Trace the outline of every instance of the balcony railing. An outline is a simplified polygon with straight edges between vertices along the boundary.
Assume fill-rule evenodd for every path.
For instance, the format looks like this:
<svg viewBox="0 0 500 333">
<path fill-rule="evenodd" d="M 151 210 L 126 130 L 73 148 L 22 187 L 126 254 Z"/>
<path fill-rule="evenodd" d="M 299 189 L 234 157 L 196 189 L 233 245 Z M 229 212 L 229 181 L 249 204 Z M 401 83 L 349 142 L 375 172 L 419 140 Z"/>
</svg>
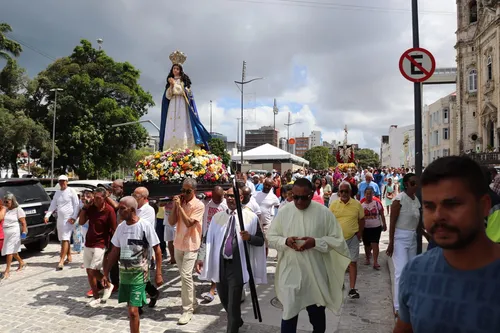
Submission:
<svg viewBox="0 0 500 333">
<path fill-rule="evenodd" d="M 478 163 L 482 165 L 500 165 L 500 152 L 486 152 L 482 153 L 473 153 L 466 155 Z"/>
</svg>

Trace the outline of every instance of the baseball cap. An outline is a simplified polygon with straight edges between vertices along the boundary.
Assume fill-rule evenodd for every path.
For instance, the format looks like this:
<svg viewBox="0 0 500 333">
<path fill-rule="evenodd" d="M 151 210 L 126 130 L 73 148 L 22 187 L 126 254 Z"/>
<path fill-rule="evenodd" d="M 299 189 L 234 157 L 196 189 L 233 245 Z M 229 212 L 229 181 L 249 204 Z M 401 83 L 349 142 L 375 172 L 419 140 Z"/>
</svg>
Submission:
<svg viewBox="0 0 500 333">
<path fill-rule="evenodd" d="M 66 175 L 62 175 L 58 177 L 58 181 L 68 181 L 68 177 Z"/>
</svg>

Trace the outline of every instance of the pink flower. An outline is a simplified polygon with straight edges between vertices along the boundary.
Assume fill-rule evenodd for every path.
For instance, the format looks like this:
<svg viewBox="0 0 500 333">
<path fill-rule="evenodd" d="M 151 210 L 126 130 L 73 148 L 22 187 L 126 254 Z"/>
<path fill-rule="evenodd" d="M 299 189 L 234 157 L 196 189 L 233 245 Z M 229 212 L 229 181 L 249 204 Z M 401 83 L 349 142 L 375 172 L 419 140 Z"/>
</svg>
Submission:
<svg viewBox="0 0 500 333">
<path fill-rule="evenodd" d="M 173 162 L 172 165 L 175 169 L 177 167 L 177 163 L 175 162 Z"/>
</svg>

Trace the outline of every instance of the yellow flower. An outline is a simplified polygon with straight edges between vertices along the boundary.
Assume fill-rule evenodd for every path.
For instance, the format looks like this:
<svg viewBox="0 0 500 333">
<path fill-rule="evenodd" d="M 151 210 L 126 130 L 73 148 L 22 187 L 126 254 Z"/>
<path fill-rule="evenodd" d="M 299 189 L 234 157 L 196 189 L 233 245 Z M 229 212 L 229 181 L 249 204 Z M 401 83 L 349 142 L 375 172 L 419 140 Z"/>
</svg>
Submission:
<svg viewBox="0 0 500 333">
<path fill-rule="evenodd" d="M 218 180 L 219 178 L 219 176 L 217 175 L 215 175 L 215 179 Z"/>
<path fill-rule="evenodd" d="M 159 159 L 161 156 L 162 155 L 158 152 L 155 156 L 156 159 Z"/>
<path fill-rule="evenodd" d="M 142 175 L 138 175 L 137 179 L 139 183 L 140 182 L 142 181 Z"/>
<path fill-rule="evenodd" d="M 173 173 L 173 168 L 169 168 L 168 172 L 171 173 Z"/>
<path fill-rule="evenodd" d="M 160 176 L 164 176 L 165 175 L 165 171 L 163 170 L 160 171 Z"/>
<path fill-rule="evenodd" d="M 168 161 L 172 161 L 173 160 L 172 157 L 168 157 Z"/>
<path fill-rule="evenodd" d="M 162 165 L 161 164 L 157 164 L 156 167 L 157 169 L 161 169 L 162 167 Z"/>
<path fill-rule="evenodd" d="M 207 161 L 205 160 L 203 160 L 201 164 L 204 166 L 208 165 L 207 164 Z"/>
<path fill-rule="evenodd" d="M 183 161 L 179 161 L 179 165 L 181 166 L 185 163 Z"/>
<path fill-rule="evenodd" d="M 189 156 L 185 156 L 184 159 L 184 161 L 189 161 Z"/>
<path fill-rule="evenodd" d="M 205 173 L 205 169 L 201 169 L 199 172 L 200 175 L 204 175 Z"/>
</svg>

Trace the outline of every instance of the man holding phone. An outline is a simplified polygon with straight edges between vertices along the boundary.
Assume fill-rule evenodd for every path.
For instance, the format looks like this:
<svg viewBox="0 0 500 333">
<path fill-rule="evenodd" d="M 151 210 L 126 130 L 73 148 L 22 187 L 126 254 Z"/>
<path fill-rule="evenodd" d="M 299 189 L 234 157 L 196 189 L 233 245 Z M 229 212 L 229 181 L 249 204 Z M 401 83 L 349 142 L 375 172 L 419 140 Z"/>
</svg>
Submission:
<svg viewBox="0 0 500 333">
<path fill-rule="evenodd" d="M 202 234 L 202 222 L 205 209 L 204 205 L 196 196 L 197 183 L 195 179 L 189 178 L 184 181 L 180 196 L 174 196 L 173 201 L 174 203 L 172 211 L 169 216 L 168 221 L 171 226 L 176 226 L 176 236 L 174 241 L 175 257 L 180 273 L 182 286 L 181 293 L 183 313 L 178 322 L 179 325 L 185 325 L 191 320 L 194 311 L 197 304 L 192 274 L 196 263 L 197 254 L 201 244 Z"/>
</svg>

